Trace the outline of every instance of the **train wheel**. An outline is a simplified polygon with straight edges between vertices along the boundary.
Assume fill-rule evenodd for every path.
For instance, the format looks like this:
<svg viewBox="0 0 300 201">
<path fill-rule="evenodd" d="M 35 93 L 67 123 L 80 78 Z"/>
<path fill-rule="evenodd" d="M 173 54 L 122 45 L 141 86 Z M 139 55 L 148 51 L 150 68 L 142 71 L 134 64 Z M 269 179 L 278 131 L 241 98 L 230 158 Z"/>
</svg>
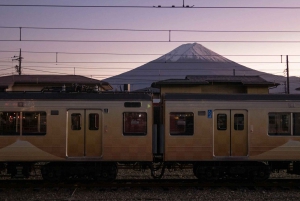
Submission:
<svg viewBox="0 0 300 201">
<path fill-rule="evenodd" d="M 115 163 L 103 163 L 105 164 L 101 164 L 99 168 L 95 172 L 95 180 L 97 180 L 112 181 L 116 179 L 118 171 L 117 164 Z"/>
<path fill-rule="evenodd" d="M 266 165 L 261 163 L 261 164 L 257 166 L 255 170 L 252 171 L 252 180 L 255 181 L 264 181 L 268 179 L 270 175 L 270 171 L 269 166 Z"/>
<path fill-rule="evenodd" d="M 253 174 L 253 180 L 256 181 L 264 181 L 268 179 L 270 175 L 270 172 L 262 169 L 261 170 L 253 171 L 252 176 Z"/>
<path fill-rule="evenodd" d="M 41 172 L 42 174 L 43 179 L 49 181 L 59 181 L 61 178 L 61 171 L 59 167 L 51 166 L 45 166 L 47 167 L 43 167 Z"/>
<path fill-rule="evenodd" d="M 216 172 L 213 167 L 206 167 L 204 177 L 206 181 L 214 181 L 218 179 Z"/>
<path fill-rule="evenodd" d="M 218 171 L 211 166 L 202 166 L 199 164 L 195 164 L 193 168 L 193 171 L 195 175 L 198 179 L 200 179 L 208 181 L 214 181 L 218 179 Z"/>
</svg>

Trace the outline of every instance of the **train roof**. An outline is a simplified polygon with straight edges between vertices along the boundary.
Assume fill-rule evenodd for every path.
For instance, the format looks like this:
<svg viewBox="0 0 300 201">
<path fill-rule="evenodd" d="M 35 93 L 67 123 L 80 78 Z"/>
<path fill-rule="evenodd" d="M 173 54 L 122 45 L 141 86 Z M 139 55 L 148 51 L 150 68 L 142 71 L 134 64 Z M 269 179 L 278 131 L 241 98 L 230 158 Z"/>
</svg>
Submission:
<svg viewBox="0 0 300 201">
<path fill-rule="evenodd" d="M 230 101 L 234 100 L 238 101 L 249 100 L 268 100 L 277 101 L 275 100 L 282 101 L 290 101 L 288 100 L 295 101 L 300 101 L 300 94 L 207 94 L 187 93 L 166 93 L 164 97 L 164 99 L 168 101 L 187 100 L 213 100 L 220 101 L 218 100 Z"/>
<path fill-rule="evenodd" d="M 108 101 L 129 100 L 137 100 L 135 101 L 144 100 L 152 100 L 152 96 L 151 94 L 143 93 L 93 93 L 86 93 L 82 92 L 76 93 L 51 92 L 18 92 L 17 92 L 1 92 L 0 95 L 0 100 L 3 99 L 18 99 L 23 100 L 27 99 L 36 100 L 87 100 L 96 101 L 94 100 L 101 101 Z"/>
<path fill-rule="evenodd" d="M 152 83 L 151 87 L 160 88 L 161 86 L 180 85 L 182 86 L 187 85 L 210 85 L 216 83 L 228 83 L 241 85 L 246 86 L 264 86 L 268 87 L 277 86 L 281 84 L 267 81 L 259 76 L 241 76 L 219 75 L 188 75 L 183 79 L 172 79 L 164 80 Z"/>
</svg>

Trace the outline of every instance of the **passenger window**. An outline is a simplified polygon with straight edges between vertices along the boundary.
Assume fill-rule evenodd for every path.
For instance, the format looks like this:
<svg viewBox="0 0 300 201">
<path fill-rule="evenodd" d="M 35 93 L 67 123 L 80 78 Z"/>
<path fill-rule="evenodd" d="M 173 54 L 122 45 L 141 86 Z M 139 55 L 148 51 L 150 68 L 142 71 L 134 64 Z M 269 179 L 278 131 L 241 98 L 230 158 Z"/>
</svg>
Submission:
<svg viewBox="0 0 300 201">
<path fill-rule="evenodd" d="M 234 130 L 244 130 L 244 115 L 242 114 L 234 114 Z"/>
<path fill-rule="evenodd" d="M 20 113 L 18 112 L 0 112 L 0 135 L 20 135 Z"/>
<path fill-rule="evenodd" d="M 217 129 L 220 130 L 227 130 L 227 115 L 225 114 L 218 114 L 217 117 Z"/>
<path fill-rule="evenodd" d="M 90 113 L 92 114 L 89 114 L 89 130 L 99 130 L 99 114 L 94 113 Z"/>
<path fill-rule="evenodd" d="M 293 135 L 299 136 L 300 134 L 300 113 L 294 113 L 293 116 Z"/>
<path fill-rule="evenodd" d="M 22 135 L 45 135 L 46 133 L 46 112 L 23 112 L 22 115 Z"/>
<path fill-rule="evenodd" d="M 193 135 L 194 133 L 194 114 L 190 112 L 171 112 L 170 115 L 170 135 Z"/>
<path fill-rule="evenodd" d="M 269 113 L 269 126 L 268 131 L 269 135 L 291 135 L 291 114 L 289 113 Z"/>
<path fill-rule="evenodd" d="M 123 134 L 126 135 L 135 135 L 133 136 L 140 135 L 146 135 L 147 133 L 147 113 L 143 112 L 124 112 L 123 115 Z"/>
<path fill-rule="evenodd" d="M 79 113 L 74 113 L 72 114 L 71 115 L 71 129 L 74 130 L 81 130 L 81 114 Z"/>
</svg>

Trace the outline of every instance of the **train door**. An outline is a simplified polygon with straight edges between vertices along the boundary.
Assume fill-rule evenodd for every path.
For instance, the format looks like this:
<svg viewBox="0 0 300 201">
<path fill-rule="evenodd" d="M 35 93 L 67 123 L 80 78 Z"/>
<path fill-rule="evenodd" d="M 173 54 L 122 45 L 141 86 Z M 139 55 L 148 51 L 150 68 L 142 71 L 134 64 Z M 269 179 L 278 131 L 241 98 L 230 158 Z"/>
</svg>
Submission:
<svg viewBox="0 0 300 201">
<path fill-rule="evenodd" d="M 84 157 L 82 156 L 91 157 L 100 157 L 102 154 L 102 141 L 101 110 L 86 110 L 68 110 L 68 116 L 67 123 L 68 121 L 67 140 L 67 156 L 70 157 Z"/>
<path fill-rule="evenodd" d="M 248 118 L 248 114 L 246 110 L 215 110 L 214 115 L 214 156 L 248 156 L 248 124 L 247 126 Z"/>
</svg>

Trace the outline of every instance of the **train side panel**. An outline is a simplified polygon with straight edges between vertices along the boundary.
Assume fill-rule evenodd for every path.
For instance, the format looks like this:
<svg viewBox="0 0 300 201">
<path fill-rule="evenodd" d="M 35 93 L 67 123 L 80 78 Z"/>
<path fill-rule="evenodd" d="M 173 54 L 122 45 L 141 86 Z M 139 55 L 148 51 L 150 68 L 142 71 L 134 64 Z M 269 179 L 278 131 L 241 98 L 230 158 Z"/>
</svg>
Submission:
<svg viewBox="0 0 300 201">
<path fill-rule="evenodd" d="M 39 101 L 17 100 L 19 101 L 11 100 L 2 100 L 0 103 L 1 120 L 0 153 L 0 157 L 1 161 L 56 161 L 65 160 L 66 156 L 66 115 L 65 108 L 63 108 L 61 102 L 56 102 L 52 103 L 45 101 Z M 37 126 L 37 121 L 33 119 L 38 118 L 40 128 L 34 127 L 33 122 Z M 44 130 L 40 130 L 42 126 L 45 126 Z M 32 121 L 26 123 L 28 118 Z M 51 115 L 51 111 L 55 111 L 55 113 Z M 25 127 L 22 130 L 22 135 L 21 132 L 21 127 Z M 37 116 L 44 116 L 42 118 Z"/>
<path fill-rule="evenodd" d="M 207 118 L 207 109 L 196 102 L 188 101 L 165 101 L 164 114 L 165 136 L 165 153 L 164 157 L 166 161 L 188 161 L 211 160 L 213 153 L 213 140 L 212 136 L 213 118 Z M 193 130 L 187 130 L 188 124 L 192 124 L 188 127 L 192 127 Z"/>
<path fill-rule="evenodd" d="M 108 113 L 103 113 L 103 159 L 111 161 L 152 161 L 152 126 L 153 122 L 152 115 L 152 105 L 151 101 L 143 101 L 140 108 L 124 108 L 124 103 L 117 106 L 110 106 L 108 109 Z"/>
<path fill-rule="evenodd" d="M 0 144 L 0 160 L 3 161 L 107 161 L 152 161 L 152 105 L 151 100 L 137 100 L 133 98 L 130 100 L 96 101 L 84 100 L 29 100 L 25 99 L 13 100 L 0 100 L 1 125 Z M 140 104 L 138 107 L 125 107 L 125 102 L 136 102 Z"/>
<path fill-rule="evenodd" d="M 240 101 L 232 100 L 205 100 L 201 99 L 197 100 L 190 99 L 178 100 L 170 100 L 166 99 L 164 107 L 165 129 L 165 161 L 185 161 L 218 160 L 222 161 L 227 160 L 233 160 L 244 161 L 251 160 L 272 161 L 281 160 L 291 161 L 300 159 L 300 104 L 299 100 L 286 101 L 256 100 L 244 100 Z M 193 120 L 193 129 L 190 133 L 187 125 Z M 188 117 L 193 115 L 193 119 Z"/>
</svg>

